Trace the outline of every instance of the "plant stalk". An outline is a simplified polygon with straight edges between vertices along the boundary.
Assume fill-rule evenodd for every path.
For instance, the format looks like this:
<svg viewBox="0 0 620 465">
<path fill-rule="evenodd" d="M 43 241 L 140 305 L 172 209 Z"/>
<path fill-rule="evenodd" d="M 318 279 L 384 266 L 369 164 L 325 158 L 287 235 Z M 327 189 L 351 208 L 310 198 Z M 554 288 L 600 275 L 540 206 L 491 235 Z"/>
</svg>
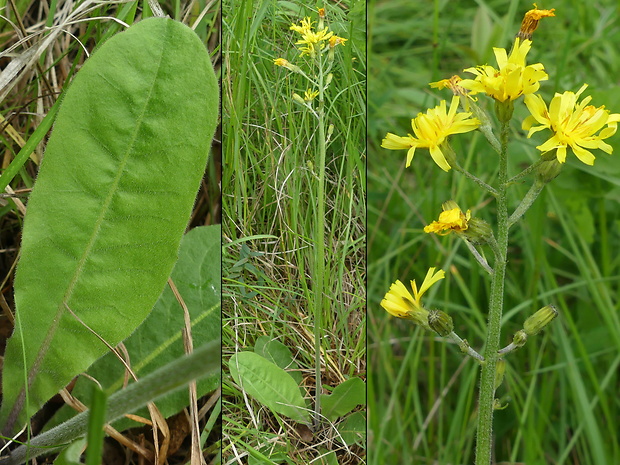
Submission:
<svg viewBox="0 0 620 465">
<path fill-rule="evenodd" d="M 314 316 L 315 368 L 316 389 L 315 394 L 315 427 L 320 423 L 321 401 L 321 344 L 322 322 L 325 263 L 324 237 L 325 233 L 325 172 L 326 154 L 324 100 L 324 91 L 323 58 L 319 53 L 317 60 L 318 66 L 319 96 L 318 119 L 318 139 L 319 159 L 318 168 L 319 172 L 317 192 L 317 215 L 315 219 L 315 230 L 314 245 L 315 249 L 314 260 Z"/>
<path fill-rule="evenodd" d="M 503 308 L 503 300 L 508 240 L 507 182 L 507 151 L 509 128 L 509 121 L 502 122 L 500 138 L 501 148 L 499 159 L 499 172 L 498 176 L 499 184 L 497 191 L 497 227 L 498 234 L 497 241 L 498 247 L 495 264 L 493 268 L 488 320 L 488 330 L 484 356 L 486 363 L 482 366 L 479 397 L 477 438 L 476 447 L 476 465 L 490 465 L 492 457 L 493 417 L 493 409 L 495 390 L 495 374 L 500 342 L 501 320 Z"/>
</svg>

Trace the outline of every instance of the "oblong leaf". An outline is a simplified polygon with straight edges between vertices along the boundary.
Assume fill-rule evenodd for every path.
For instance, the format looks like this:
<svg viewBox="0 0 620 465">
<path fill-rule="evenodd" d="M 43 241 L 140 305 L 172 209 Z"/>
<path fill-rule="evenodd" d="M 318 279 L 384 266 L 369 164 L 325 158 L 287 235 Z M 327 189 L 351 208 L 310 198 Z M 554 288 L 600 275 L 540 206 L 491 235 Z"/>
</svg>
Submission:
<svg viewBox="0 0 620 465">
<path fill-rule="evenodd" d="M 260 336 L 255 343 L 254 352 L 262 356 L 288 372 L 298 384 L 301 384 L 303 378 L 298 365 L 294 359 L 289 348 L 277 340 L 273 340 L 268 336 Z"/>
<path fill-rule="evenodd" d="M 221 229 L 219 225 L 192 228 L 183 238 L 179 250 L 179 258 L 170 276 L 189 311 L 194 345 L 200 345 L 219 339 L 221 332 L 220 306 L 221 298 Z M 185 354 L 182 333 L 184 322 L 183 311 L 169 286 L 167 285 L 148 317 L 124 343 L 134 372 L 139 379 Z M 90 405 L 93 379 L 110 395 L 121 389 L 125 380 L 125 368 L 114 354 L 108 353 L 93 364 L 86 372 L 93 378 L 79 377 L 71 393 L 85 405 Z M 165 419 L 182 410 L 189 403 L 187 390 L 180 390 L 158 399 L 157 407 Z M 220 371 L 197 382 L 197 395 L 200 397 L 216 389 L 220 384 Z M 48 426 L 62 422 L 75 415 L 75 410 L 65 405 L 53 418 Z M 139 425 L 135 421 L 122 417 L 112 425 L 119 431 Z M 143 417 L 148 417 L 148 411 L 144 409 L 135 413 Z"/>
<path fill-rule="evenodd" d="M 24 226 L 21 253 L 15 280 L 16 327 L 6 349 L 3 379 L 3 403 L 0 416 L 5 432 L 35 412 L 42 404 L 108 350 L 105 345 L 86 329 L 68 309 L 113 346 L 130 335 L 148 314 L 160 294 L 171 271 L 204 169 L 217 119 L 219 90 L 208 54 L 200 39 L 186 26 L 167 18 L 150 18 L 111 38 L 79 70 L 62 103 L 29 204 Z M 29 405 L 24 409 L 26 395 Z"/>
<path fill-rule="evenodd" d="M 331 395 L 322 395 L 321 404 L 322 402 L 322 414 L 331 421 L 345 415 L 354 409 L 358 405 L 366 403 L 366 386 L 363 380 L 357 377 L 353 377 L 338 385 L 333 391 Z"/>
<path fill-rule="evenodd" d="M 298 422 L 307 424 L 311 421 L 305 402 L 299 391 L 298 385 L 286 371 L 254 352 L 240 352 L 230 357 L 229 366 L 231 377 L 251 396 L 274 412 L 290 418 Z"/>
</svg>

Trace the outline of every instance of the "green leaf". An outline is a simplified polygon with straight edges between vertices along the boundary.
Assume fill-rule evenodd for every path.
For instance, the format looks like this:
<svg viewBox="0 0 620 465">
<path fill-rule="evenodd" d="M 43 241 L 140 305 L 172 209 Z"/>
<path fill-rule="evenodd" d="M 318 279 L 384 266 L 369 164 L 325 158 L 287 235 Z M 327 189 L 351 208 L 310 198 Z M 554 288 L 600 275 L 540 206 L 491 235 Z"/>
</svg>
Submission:
<svg viewBox="0 0 620 465">
<path fill-rule="evenodd" d="M 191 381 L 221 371 L 221 341 L 217 340 L 198 347 L 190 354 L 177 359 L 125 388 L 109 397 L 108 404 L 105 415 L 105 423 L 109 423 L 125 414 L 130 413 L 152 401 L 172 391 L 186 386 Z M 41 455 L 56 451 L 63 448 L 86 433 L 89 411 L 80 413 L 66 422 L 50 430 L 33 437 L 29 442 L 12 450 L 10 456 L 3 457 L 2 465 L 18 465 Z"/>
<path fill-rule="evenodd" d="M 298 385 L 302 383 L 303 377 L 300 371 L 293 371 L 299 369 L 299 365 L 293 359 L 290 349 L 282 343 L 267 336 L 260 336 L 255 343 L 255 347 L 254 351 L 268 360 L 272 362 L 281 368 L 288 371 Z"/>
<path fill-rule="evenodd" d="M 103 443 L 105 435 L 104 431 L 107 396 L 98 386 L 94 385 L 92 389 L 93 392 L 92 399 L 88 412 L 89 412 L 87 437 L 88 447 L 86 453 L 86 465 L 99 465 L 102 463 L 103 449 Z"/>
<path fill-rule="evenodd" d="M 352 411 L 358 405 L 366 403 L 366 385 L 360 378 L 354 377 L 342 383 L 336 387 L 331 395 L 322 395 L 321 401 L 322 407 L 322 414 L 331 421 L 343 416 Z"/>
<path fill-rule="evenodd" d="M 77 440 L 72 443 L 61 452 L 54 461 L 54 465 L 82 465 L 80 459 L 83 450 L 86 445 L 86 438 L 82 438 Z"/>
<path fill-rule="evenodd" d="M 318 465 L 339 465 L 338 458 L 334 450 L 327 450 L 321 447 L 320 452 L 319 462 L 314 462 Z"/>
<path fill-rule="evenodd" d="M 359 411 L 352 414 L 344 421 L 338 425 L 337 429 L 345 444 L 349 446 L 356 444 L 365 444 L 366 440 L 366 418 L 363 411 Z"/>
<path fill-rule="evenodd" d="M 192 228 L 183 238 L 179 252 L 179 257 L 171 276 L 188 309 L 192 326 L 192 335 L 195 346 L 219 339 L 221 331 L 220 305 L 221 299 L 221 229 L 219 225 Z M 132 368 L 139 378 L 184 355 L 182 332 L 184 325 L 183 312 L 169 286 L 166 286 L 150 315 L 124 343 L 130 358 Z M 99 382 L 108 395 L 119 390 L 123 385 L 125 369 L 113 353 L 108 353 L 89 368 L 88 374 Z M 163 416 L 167 418 L 187 406 L 187 391 L 182 390 L 170 394 L 159 399 L 156 404 Z M 90 403 L 92 381 L 84 377 L 79 377 L 71 394 L 86 404 Z M 197 392 L 200 397 L 216 389 L 220 383 L 219 372 L 197 382 Z M 139 424 L 126 418 L 120 418 L 113 426 L 120 431 Z M 56 424 L 67 419 L 74 414 L 73 410 L 66 406 L 55 416 Z M 148 418 L 147 409 L 135 413 Z"/>
<path fill-rule="evenodd" d="M 109 39 L 84 65 L 71 84 L 61 106 L 28 207 L 23 233 L 21 256 L 15 279 L 16 327 L 6 349 L 3 378 L 3 404 L 0 413 L 5 431 L 20 426 L 48 399 L 109 350 L 68 311 L 67 307 L 112 346 L 127 338 L 146 317 L 157 300 L 176 261 L 178 248 L 203 174 L 217 119 L 219 92 L 209 56 L 200 39 L 188 27 L 169 19 L 152 17 Z"/>
<path fill-rule="evenodd" d="M 310 416 L 303 398 L 300 393 L 298 385 L 286 371 L 254 352 L 240 352 L 230 357 L 229 367 L 232 378 L 249 395 L 274 412 L 290 418 L 300 423 L 310 424 Z"/>
</svg>

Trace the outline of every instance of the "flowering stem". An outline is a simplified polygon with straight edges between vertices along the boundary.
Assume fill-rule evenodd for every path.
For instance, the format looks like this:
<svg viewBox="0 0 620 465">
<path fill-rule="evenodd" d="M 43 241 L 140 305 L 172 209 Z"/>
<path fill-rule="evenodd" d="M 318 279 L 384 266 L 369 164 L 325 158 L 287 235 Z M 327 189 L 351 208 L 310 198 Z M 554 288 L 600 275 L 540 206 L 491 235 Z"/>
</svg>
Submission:
<svg viewBox="0 0 620 465">
<path fill-rule="evenodd" d="M 508 184 L 512 184 L 516 182 L 526 176 L 535 171 L 540 165 L 546 161 L 546 159 L 542 157 L 520 173 L 514 176 L 507 181 Z"/>
<path fill-rule="evenodd" d="M 517 345 L 513 342 L 511 342 L 511 343 L 498 351 L 498 354 L 501 355 L 505 355 L 518 349 L 521 347 Z"/>
<path fill-rule="evenodd" d="M 468 178 L 475 182 L 481 187 L 487 191 L 494 196 L 498 196 L 498 191 L 474 175 L 463 168 L 457 163 L 455 162 L 453 167 L 457 171 L 463 174 Z"/>
<path fill-rule="evenodd" d="M 470 251 L 474 256 L 478 262 L 483 268 L 486 271 L 490 274 L 492 274 L 493 270 L 489 265 L 485 258 L 480 254 L 474 245 L 470 243 L 466 238 L 464 241 L 466 245 Z"/>
<path fill-rule="evenodd" d="M 478 423 L 476 449 L 476 465 L 490 465 L 492 454 L 493 409 L 495 390 L 495 375 L 500 339 L 501 320 L 503 305 L 504 281 L 505 277 L 508 240 L 507 182 L 507 150 L 509 130 L 509 121 L 502 122 L 500 138 L 501 148 L 499 159 L 499 166 L 497 198 L 497 218 L 498 230 L 496 258 L 492 276 L 488 321 L 488 330 L 484 356 L 486 363 L 482 365 L 478 409 Z"/>
<path fill-rule="evenodd" d="M 519 205 L 510 217 L 508 221 L 508 228 L 512 227 L 525 213 L 531 206 L 543 189 L 545 185 L 543 181 L 536 180 L 530 188 L 528 192 Z"/>
<path fill-rule="evenodd" d="M 316 388 L 315 395 L 315 425 L 319 425 L 321 406 L 320 402 L 321 396 L 321 342 L 324 281 L 325 267 L 324 237 L 325 233 L 325 212 L 324 195 L 326 148 L 324 120 L 324 78 L 322 57 L 320 54 L 316 60 L 318 64 L 318 88 L 319 92 L 318 121 L 319 177 L 318 181 L 317 196 L 318 201 L 314 242 L 314 296 L 314 309 L 315 375 Z"/>
<path fill-rule="evenodd" d="M 464 340 L 453 331 L 447 336 L 457 344 L 462 352 L 470 356 L 480 363 L 484 363 L 484 357 L 477 352 L 472 348 L 471 348 L 466 340 Z"/>
</svg>

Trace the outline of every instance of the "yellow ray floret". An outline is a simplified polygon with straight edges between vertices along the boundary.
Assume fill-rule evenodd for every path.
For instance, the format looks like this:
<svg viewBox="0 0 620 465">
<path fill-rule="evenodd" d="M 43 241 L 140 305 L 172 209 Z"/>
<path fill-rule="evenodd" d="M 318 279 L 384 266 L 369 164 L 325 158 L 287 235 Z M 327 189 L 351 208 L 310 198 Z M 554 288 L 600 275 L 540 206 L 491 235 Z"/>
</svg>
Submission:
<svg viewBox="0 0 620 465">
<path fill-rule="evenodd" d="M 529 130 L 528 139 L 533 134 L 544 129 L 549 129 L 554 134 L 547 141 L 536 147 L 543 153 L 555 150 L 557 159 L 560 163 L 565 163 L 567 148 L 570 147 L 579 160 L 588 165 L 593 165 L 595 157 L 588 149 L 599 149 L 611 155 L 613 148 L 603 140 L 615 134 L 620 118 L 620 114 L 611 114 L 604 106 L 598 107 L 589 104 L 592 98 L 589 96 L 578 102 L 579 97 L 587 87 L 585 83 L 577 93 L 567 91 L 561 94 L 556 93 L 548 108 L 540 95 L 530 95 L 525 98 L 525 103 L 531 114 L 524 121 L 522 125 L 524 130 Z"/>
<path fill-rule="evenodd" d="M 410 121 L 415 135 L 398 136 L 389 132 L 383 140 L 381 146 L 386 149 L 395 150 L 408 149 L 406 166 L 409 167 L 417 148 L 428 148 L 433 159 L 437 165 L 446 172 L 451 168 L 440 146 L 444 143 L 449 135 L 472 131 L 479 127 L 481 121 L 471 117 L 471 113 L 457 113 L 459 102 L 459 96 L 454 96 L 449 110 L 446 109 L 446 101 L 442 101 L 437 107 L 427 110 L 426 114 L 421 113 L 415 118 Z"/>
</svg>

